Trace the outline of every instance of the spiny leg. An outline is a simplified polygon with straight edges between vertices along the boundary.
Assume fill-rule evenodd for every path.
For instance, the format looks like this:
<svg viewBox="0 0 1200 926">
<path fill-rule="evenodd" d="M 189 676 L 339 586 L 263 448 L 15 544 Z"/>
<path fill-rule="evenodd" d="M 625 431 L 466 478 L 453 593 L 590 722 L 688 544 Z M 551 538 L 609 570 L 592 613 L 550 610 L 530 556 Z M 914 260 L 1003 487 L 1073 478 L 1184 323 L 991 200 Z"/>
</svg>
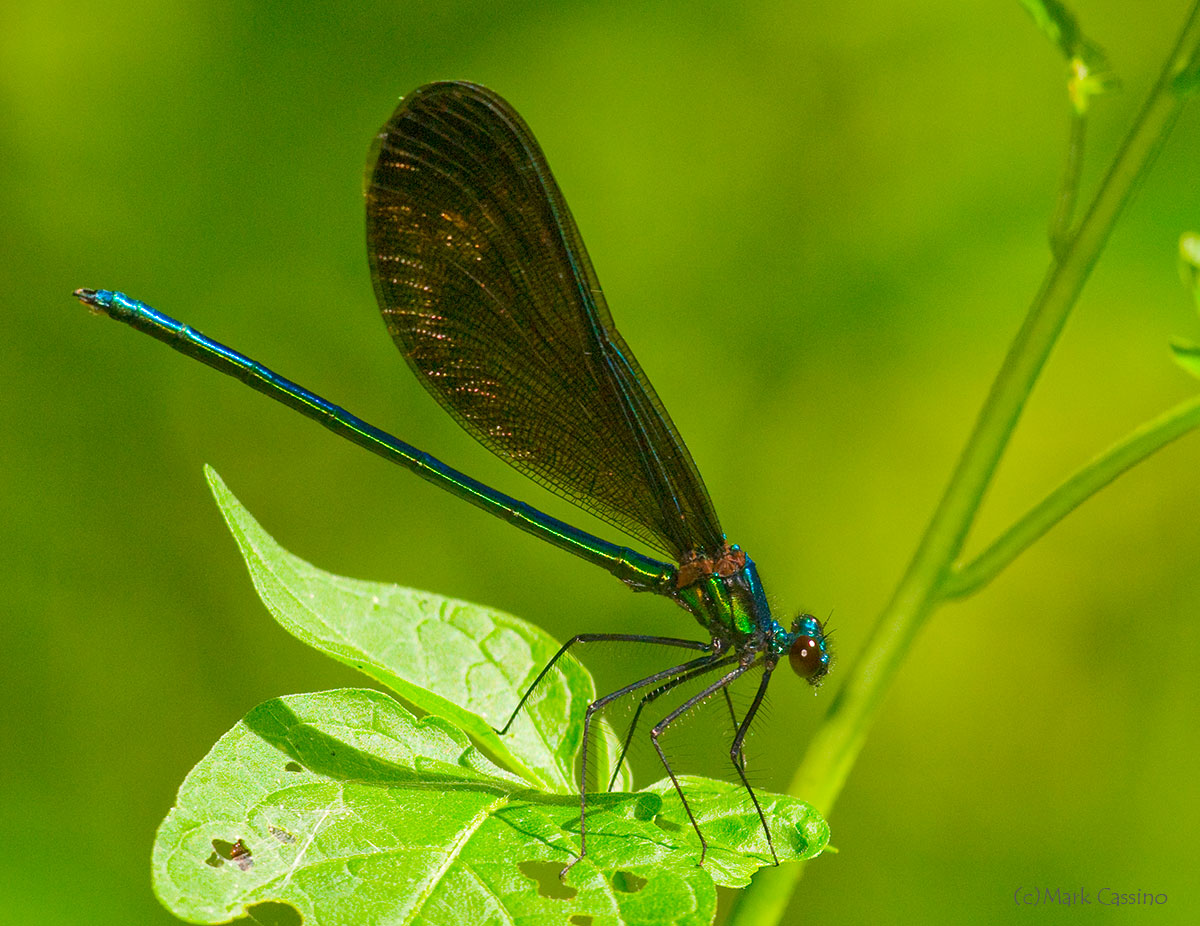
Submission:
<svg viewBox="0 0 1200 926">
<path fill-rule="evenodd" d="M 641 715 L 645 707 L 679 685 L 694 679 L 713 670 L 713 666 L 703 666 L 691 672 L 675 677 L 649 692 L 641 698 L 630 723 L 619 754 L 613 768 L 613 773 L 608 785 L 608 790 L 611 791 L 631 743 Z M 732 716 L 733 709 L 727 689 L 723 689 Z M 738 722 L 734 716 L 734 728 L 736 732 Z"/>
<path fill-rule="evenodd" d="M 721 690 L 729 711 L 733 728 L 736 734 L 739 724 L 729 691 L 728 686 Z M 741 769 L 744 773 L 745 765 L 745 758 L 744 753 L 739 753 L 738 760 L 741 766 Z"/>
<path fill-rule="evenodd" d="M 744 765 L 743 743 L 751 724 L 763 701 L 774 665 L 766 664 L 763 670 L 763 676 L 757 691 L 744 719 L 738 727 L 730 751 L 730 758 L 746 790 L 750 796 L 761 823 L 775 866 L 779 865 L 778 857 L 774 849 L 770 830 L 757 797 L 745 774 Z"/>
<path fill-rule="evenodd" d="M 655 673 L 647 677 L 623 687 L 589 704 L 585 714 L 581 752 L 580 791 L 580 854 L 560 871 L 559 876 L 562 880 L 572 867 L 586 856 L 586 793 L 587 767 L 591 726 L 594 717 L 610 703 L 626 695 L 679 674 L 686 674 L 701 668 L 712 671 L 729 664 L 737 658 L 736 654 L 725 656 L 718 651 Z"/>
<path fill-rule="evenodd" d="M 701 855 L 697 865 L 702 865 L 707 851 L 707 844 L 675 774 L 659 742 L 659 738 L 672 723 L 687 711 L 707 698 L 717 691 L 728 686 L 753 666 L 753 662 L 740 665 L 685 702 L 660 721 L 650 732 L 651 740 L 674 786 L 684 808 L 701 844 Z"/>
<path fill-rule="evenodd" d="M 492 727 L 498 735 L 505 735 L 533 692 L 562 656 L 572 647 L 580 643 L 607 642 L 635 642 L 697 650 L 708 650 L 712 644 L 693 640 L 665 637 L 630 634 L 578 634 L 565 643 L 542 669 L 524 692 L 506 723 L 501 728 Z"/>
</svg>

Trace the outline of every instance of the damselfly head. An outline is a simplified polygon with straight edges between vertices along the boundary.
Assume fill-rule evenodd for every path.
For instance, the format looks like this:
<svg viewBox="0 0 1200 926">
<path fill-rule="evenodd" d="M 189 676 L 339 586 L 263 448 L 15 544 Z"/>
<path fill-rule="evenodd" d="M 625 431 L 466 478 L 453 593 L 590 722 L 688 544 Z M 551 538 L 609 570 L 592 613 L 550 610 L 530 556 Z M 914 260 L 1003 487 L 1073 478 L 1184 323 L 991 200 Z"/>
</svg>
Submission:
<svg viewBox="0 0 1200 926">
<path fill-rule="evenodd" d="M 796 673 L 814 687 L 819 686 L 830 669 L 831 659 L 825 632 L 821 623 L 816 617 L 808 614 L 802 614 L 792 623 L 792 634 L 796 636 L 789 650 L 788 655 L 791 666 Z"/>
</svg>

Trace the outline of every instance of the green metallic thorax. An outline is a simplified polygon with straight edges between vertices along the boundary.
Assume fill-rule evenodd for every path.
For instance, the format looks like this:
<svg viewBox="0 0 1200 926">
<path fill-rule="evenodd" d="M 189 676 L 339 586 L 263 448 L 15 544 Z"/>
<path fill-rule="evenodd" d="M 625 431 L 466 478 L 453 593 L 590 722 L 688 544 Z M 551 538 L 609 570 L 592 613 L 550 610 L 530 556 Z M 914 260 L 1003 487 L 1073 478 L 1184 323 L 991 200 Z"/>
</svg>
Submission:
<svg viewBox="0 0 1200 926">
<path fill-rule="evenodd" d="M 788 636 L 782 626 L 773 618 L 753 561 L 747 557 L 743 566 L 732 574 L 723 576 L 713 572 L 702 575 L 689 585 L 675 590 L 672 596 L 683 607 L 716 639 L 723 640 L 735 649 L 743 649 L 750 643 L 758 652 L 766 651 L 778 656 L 782 654 L 784 641 Z"/>
</svg>

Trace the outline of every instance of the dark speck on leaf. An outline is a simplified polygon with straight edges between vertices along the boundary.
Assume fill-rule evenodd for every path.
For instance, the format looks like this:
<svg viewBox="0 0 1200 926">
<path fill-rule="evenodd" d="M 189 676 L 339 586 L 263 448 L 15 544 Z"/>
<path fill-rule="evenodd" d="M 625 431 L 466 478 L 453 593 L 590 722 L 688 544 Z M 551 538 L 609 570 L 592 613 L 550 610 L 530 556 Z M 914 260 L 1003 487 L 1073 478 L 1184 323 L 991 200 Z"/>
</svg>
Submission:
<svg viewBox="0 0 1200 926">
<path fill-rule="evenodd" d="M 232 843 L 215 838 L 211 842 L 214 852 L 205 863 L 213 867 L 219 867 L 225 861 L 232 861 L 243 871 L 247 871 L 253 867 L 254 861 L 250 849 L 240 837 L 239 839 Z"/>
</svg>

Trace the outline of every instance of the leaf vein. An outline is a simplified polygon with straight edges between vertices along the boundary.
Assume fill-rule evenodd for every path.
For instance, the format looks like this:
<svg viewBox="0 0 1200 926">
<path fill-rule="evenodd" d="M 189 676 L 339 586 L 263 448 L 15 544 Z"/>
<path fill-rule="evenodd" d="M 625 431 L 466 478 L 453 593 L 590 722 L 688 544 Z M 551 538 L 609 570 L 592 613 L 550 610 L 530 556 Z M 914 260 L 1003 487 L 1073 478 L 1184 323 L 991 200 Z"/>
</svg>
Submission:
<svg viewBox="0 0 1200 926">
<path fill-rule="evenodd" d="M 424 888 L 417 896 L 412 908 L 412 916 L 404 922 L 411 923 L 452 865 L 456 861 L 471 838 L 494 812 L 499 807 L 509 800 L 506 796 L 480 809 L 472 820 L 464 827 L 456 840 L 451 844 L 441 865 L 431 874 Z"/>
<path fill-rule="evenodd" d="M 310 832 L 288 871 L 281 885 L 281 890 L 286 889 L 295 872 L 303 860 L 316 836 L 333 810 L 334 806 L 341 802 L 339 797 L 328 804 L 320 818 Z"/>
</svg>

